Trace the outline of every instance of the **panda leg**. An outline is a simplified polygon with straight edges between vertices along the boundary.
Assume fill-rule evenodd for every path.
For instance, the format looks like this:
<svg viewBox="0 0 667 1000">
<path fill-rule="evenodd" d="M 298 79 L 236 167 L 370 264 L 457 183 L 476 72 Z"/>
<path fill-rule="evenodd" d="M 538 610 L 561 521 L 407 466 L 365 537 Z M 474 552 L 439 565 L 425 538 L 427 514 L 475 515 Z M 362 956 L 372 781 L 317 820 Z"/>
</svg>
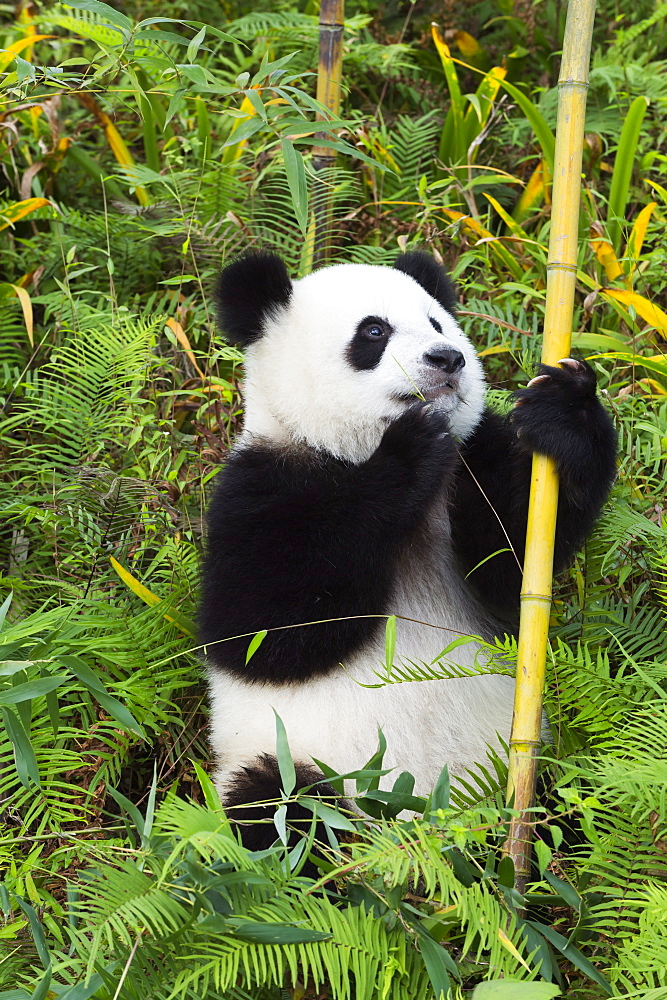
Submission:
<svg viewBox="0 0 667 1000">
<path fill-rule="evenodd" d="M 282 781 L 276 756 L 268 754 L 262 754 L 230 775 L 226 782 L 223 803 L 230 820 L 238 826 L 243 846 L 252 851 L 266 850 L 276 842 L 278 835 L 273 820 L 281 797 Z M 323 775 L 313 765 L 295 761 L 296 789 L 313 787 L 309 794 L 313 797 L 327 799 L 333 802 L 338 797 L 331 786 L 323 781 Z M 313 822 L 313 812 L 294 801 L 287 806 L 288 847 L 292 848 L 302 839 L 308 836 Z M 316 823 L 315 841 L 326 842 L 326 835 L 322 823 Z M 314 865 L 307 863 L 302 872 L 310 877 L 319 877 Z"/>
</svg>

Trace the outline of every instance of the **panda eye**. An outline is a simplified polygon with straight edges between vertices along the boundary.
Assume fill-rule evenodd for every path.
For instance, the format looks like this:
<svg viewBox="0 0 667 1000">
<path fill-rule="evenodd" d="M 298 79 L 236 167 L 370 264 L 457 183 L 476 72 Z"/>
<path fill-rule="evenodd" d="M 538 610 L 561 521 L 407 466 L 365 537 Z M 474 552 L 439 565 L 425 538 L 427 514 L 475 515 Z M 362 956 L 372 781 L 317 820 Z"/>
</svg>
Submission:
<svg viewBox="0 0 667 1000">
<path fill-rule="evenodd" d="M 369 340 L 374 341 L 379 341 L 388 337 L 391 331 L 387 323 L 381 320 L 373 318 L 370 318 L 359 325 L 358 331 L 363 336 Z"/>
<path fill-rule="evenodd" d="M 442 329 L 441 325 L 438 320 L 431 316 L 429 316 L 429 320 L 431 324 L 438 333 L 442 334 Z"/>
</svg>

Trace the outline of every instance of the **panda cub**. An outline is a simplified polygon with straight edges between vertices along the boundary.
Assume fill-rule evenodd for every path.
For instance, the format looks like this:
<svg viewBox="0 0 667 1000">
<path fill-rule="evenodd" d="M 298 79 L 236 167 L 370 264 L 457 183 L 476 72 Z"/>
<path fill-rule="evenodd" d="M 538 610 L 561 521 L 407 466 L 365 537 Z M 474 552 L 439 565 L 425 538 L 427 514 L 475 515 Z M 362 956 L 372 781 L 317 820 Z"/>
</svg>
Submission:
<svg viewBox="0 0 667 1000">
<path fill-rule="evenodd" d="M 229 341 L 245 350 L 245 427 L 220 477 L 210 506 L 199 627 L 210 670 L 211 742 L 217 761 L 216 782 L 227 805 L 238 805 L 277 797 L 280 782 L 275 753 L 275 711 L 284 722 L 301 787 L 321 778 L 313 757 L 344 773 L 361 767 L 375 752 L 379 726 L 387 740 L 385 787 L 404 769 L 416 776 L 415 794 L 428 794 L 445 763 L 459 776 L 510 735 L 514 679 L 497 674 L 371 688 L 385 654 L 385 615 L 398 614 L 395 661 L 431 662 L 459 636 L 493 637 L 516 628 L 532 451 L 554 457 L 561 475 L 554 570 L 563 569 L 589 533 L 615 476 L 615 431 L 596 394 L 596 377 L 588 364 L 570 359 L 546 368 L 522 391 L 508 420 L 485 407 L 485 378 L 474 348 L 456 322 L 456 293 L 444 269 L 428 254 L 413 252 L 399 256 L 393 267 L 352 264 L 332 265 L 293 282 L 279 257 L 255 252 L 224 268 L 216 292 L 219 325 Z M 461 665 L 472 665 L 478 648 L 472 639 L 447 655 Z M 246 840 L 253 847 L 272 840 L 271 828 L 253 825 Z M 269 634 L 246 664 L 251 635 L 265 628 Z"/>
</svg>

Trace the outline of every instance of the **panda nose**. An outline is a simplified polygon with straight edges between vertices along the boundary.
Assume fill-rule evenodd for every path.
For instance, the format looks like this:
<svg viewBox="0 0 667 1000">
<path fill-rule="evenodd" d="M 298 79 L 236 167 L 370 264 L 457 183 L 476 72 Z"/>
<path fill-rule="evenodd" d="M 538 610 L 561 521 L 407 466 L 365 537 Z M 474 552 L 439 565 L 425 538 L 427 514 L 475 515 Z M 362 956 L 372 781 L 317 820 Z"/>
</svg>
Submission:
<svg viewBox="0 0 667 1000">
<path fill-rule="evenodd" d="M 436 367 L 449 374 L 453 374 L 465 366 L 465 359 L 463 354 L 459 351 L 453 348 L 441 347 L 437 347 L 424 354 L 424 361 L 431 366 Z"/>
</svg>

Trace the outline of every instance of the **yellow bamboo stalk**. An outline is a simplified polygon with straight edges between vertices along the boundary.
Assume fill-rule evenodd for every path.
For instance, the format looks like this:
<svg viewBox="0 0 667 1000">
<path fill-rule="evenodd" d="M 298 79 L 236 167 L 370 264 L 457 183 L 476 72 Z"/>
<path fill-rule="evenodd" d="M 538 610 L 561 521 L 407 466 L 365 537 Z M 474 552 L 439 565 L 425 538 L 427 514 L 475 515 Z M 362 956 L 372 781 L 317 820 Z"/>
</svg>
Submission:
<svg viewBox="0 0 667 1000">
<path fill-rule="evenodd" d="M 541 743 L 542 707 L 552 587 L 553 556 L 558 494 L 558 478 L 554 461 L 537 453 L 533 459 L 522 592 L 514 715 L 510 745 L 508 795 L 519 815 L 511 824 L 505 851 L 514 861 L 516 888 L 523 893 L 530 870 L 532 828 L 529 810 L 534 800 L 537 763 Z M 547 294 L 542 359 L 545 364 L 554 365 L 569 354 L 577 263 L 577 250 L 582 154 L 590 51 L 596 0 L 569 0 L 560 74 L 550 238 L 547 268 Z"/>
<path fill-rule="evenodd" d="M 319 27 L 319 52 L 317 90 L 317 100 L 329 110 L 333 116 L 339 116 L 341 91 L 344 19 L 344 0 L 321 0 Z M 332 189 L 330 185 L 330 174 L 336 160 L 336 151 L 325 146 L 315 145 L 313 149 L 313 166 L 317 176 L 313 192 L 313 209 L 315 220 L 315 232 L 314 265 L 324 264 L 329 256 L 332 222 Z M 315 141 L 326 139 L 326 133 L 315 133 Z"/>
</svg>

